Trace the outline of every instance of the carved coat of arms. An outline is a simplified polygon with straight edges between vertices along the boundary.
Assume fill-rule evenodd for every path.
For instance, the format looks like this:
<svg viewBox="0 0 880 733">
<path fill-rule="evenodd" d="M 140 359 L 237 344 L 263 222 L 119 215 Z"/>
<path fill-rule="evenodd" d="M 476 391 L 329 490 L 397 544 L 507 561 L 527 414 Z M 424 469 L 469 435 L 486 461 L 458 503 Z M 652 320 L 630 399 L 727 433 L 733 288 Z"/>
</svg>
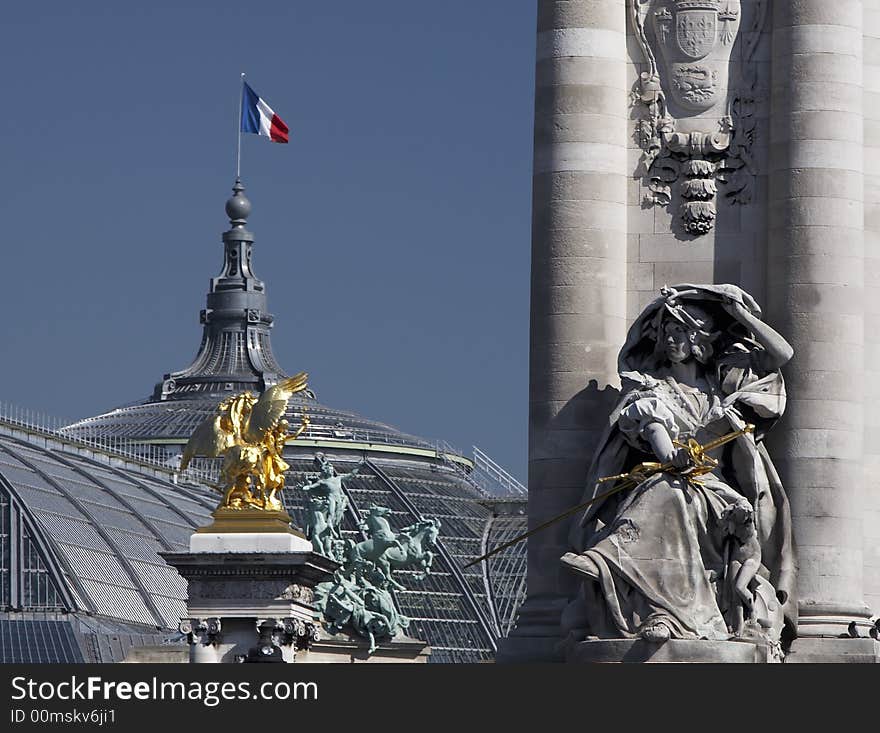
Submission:
<svg viewBox="0 0 880 733">
<path fill-rule="evenodd" d="M 675 39 L 679 50 L 687 57 L 693 59 L 701 59 L 713 50 L 716 42 L 717 26 L 717 10 L 681 10 L 675 15 L 676 29 Z"/>
<path fill-rule="evenodd" d="M 628 0 L 631 19 L 649 69 L 642 74 L 634 96 L 647 112 L 638 122 L 638 139 L 643 150 L 642 171 L 648 179 L 650 204 L 670 205 L 676 193 L 680 199 L 679 216 L 685 230 L 692 235 L 703 235 L 713 228 L 716 212 L 717 181 L 728 184 L 727 197 L 738 204 L 750 201 L 754 175 L 751 153 L 754 133 L 754 82 L 736 90 L 730 82 L 732 50 L 738 38 L 742 17 L 741 0 Z M 751 26 L 738 57 L 750 61 L 766 14 L 766 0 L 756 0 L 750 12 Z M 706 127 L 695 129 L 691 122 L 684 133 L 676 130 L 677 120 L 700 114 L 700 119 L 717 108 L 717 120 L 706 119 Z"/>
<path fill-rule="evenodd" d="M 645 38 L 653 55 L 665 61 L 668 72 L 660 77 L 672 99 L 687 110 L 705 111 L 717 103 L 719 91 L 726 89 L 730 54 L 738 31 L 741 11 L 739 0 L 660 0 L 646 3 L 639 0 L 631 0 L 638 4 L 651 7 L 644 17 L 651 27 L 652 33 Z"/>
</svg>

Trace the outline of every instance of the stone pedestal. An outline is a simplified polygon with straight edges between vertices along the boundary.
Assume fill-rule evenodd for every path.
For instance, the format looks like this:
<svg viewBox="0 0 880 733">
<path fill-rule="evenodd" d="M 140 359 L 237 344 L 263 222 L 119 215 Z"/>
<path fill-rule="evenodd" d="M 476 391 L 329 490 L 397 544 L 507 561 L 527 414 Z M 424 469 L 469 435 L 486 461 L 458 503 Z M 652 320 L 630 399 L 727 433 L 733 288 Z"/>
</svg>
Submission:
<svg viewBox="0 0 880 733">
<path fill-rule="evenodd" d="M 297 662 L 305 663 L 426 663 L 431 652 L 426 642 L 404 636 L 398 637 L 390 641 L 382 642 L 372 654 L 369 653 L 369 645 L 366 640 L 343 633 L 331 636 L 321 629 L 318 640 L 309 645 L 308 649 L 297 657 Z"/>
<path fill-rule="evenodd" d="M 132 647 L 121 663 L 138 664 L 173 664 L 188 663 L 190 654 L 188 649 L 182 645 L 165 646 L 156 645 Z"/>
<path fill-rule="evenodd" d="M 674 639 L 658 644 L 638 639 L 585 640 L 571 646 L 566 655 L 566 661 L 576 663 L 769 663 L 782 661 L 769 646 L 742 641 L 719 641 Z"/>
<path fill-rule="evenodd" d="M 797 639 L 793 642 L 791 650 L 785 660 L 786 663 L 880 663 L 880 641 L 872 638 L 824 638 L 814 637 Z"/>
<path fill-rule="evenodd" d="M 190 661 L 194 663 L 227 663 L 247 661 L 291 662 L 316 639 L 319 620 L 312 602 L 314 585 L 329 579 L 338 564 L 313 552 L 311 543 L 300 533 L 290 528 L 287 512 L 274 512 L 220 509 L 214 513 L 215 523 L 198 530 L 191 538 L 189 553 L 160 553 L 188 582 L 187 619 L 182 619 L 181 628 L 190 640 Z"/>
</svg>

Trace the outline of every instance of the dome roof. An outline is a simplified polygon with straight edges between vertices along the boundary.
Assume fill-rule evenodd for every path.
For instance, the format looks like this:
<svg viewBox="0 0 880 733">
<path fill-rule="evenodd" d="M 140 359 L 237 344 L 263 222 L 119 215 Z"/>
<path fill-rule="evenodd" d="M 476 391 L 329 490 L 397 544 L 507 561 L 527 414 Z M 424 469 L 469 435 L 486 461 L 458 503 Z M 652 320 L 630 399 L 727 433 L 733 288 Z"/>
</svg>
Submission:
<svg viewBox="0 0 880 733">
<path fill-rule="evenodd" d="M 391 526 L 398 529 L 432 516 L 441 522 L 433 570 L 425 579 L 400 570 L 401 580 L 407 590 L 395 593 L 400 612 L 412 619 L 411 631 L 432 645 L 431 662 L 492 660 L 498 639 L 509 630 L 525 590 L 525 546 L 523 542 L 488 561 L 465 569 L 464 565 L 525 530 L 525 501 L 521 497 L 502 506 L 491 499 L 470 474 L 474 464 L 444 444 L 437 445 L 349 411 L 327 407 L 310 394 L 299 393 L 290 400 L 286 417 L 291 426 L 299 426 L 303 412 L 309 413 L 310 428 L 285 446 L 285 460 L 290 464 L 283 496 L 295 524 L 304 526 L 304 496 L 295 487 L 309 482 L 314 452 L 322 451 L 341 473 L 360 465 L 358 476 L 345 483 L 350 503 L 342 533 L 356 542 L 363 538 L 358 525 L 373 504 L 389 507 Z M 225 258 L 222 273 L 213 280 L 201 318 L 203 333 L 198 354 L 188 368 L 165 374 L 148 400 L 73 423 L 59 431 L 66 439 L 119 448 L 158 460 L 170 478 L 174 460 L 197 427 L 225 397 L 247 390 L 258 393 L 288 376 L 273 356 L 269 334 L 273 319 L 266 311 L 266 287 L 252 272 L 253 235 L 244 228 L 251 207 L 243 203 L 243 188 L 238 181 L 228 207 L 232 228 L 223 234 Z M 143 585 L 143 600 L 132 602 L 138 617 L 122 608 L 139 591 L 120 584 L 117 618 L 156 624 L 178 609 L 184 595 L 177 573 L 165 566 L 177 578 L 162 585 L 170 595 L 154 598 L 152 586 Z M 184 481 L 216 473 L 218 459 L 196 459 L 180 478 Z M 145 535 L 143 552 L 163 565 L 156 552 L 165 546 Z M 58 510 L 73 522 L 82 522 L 78 503 Z M 171 501 L 184 488 L 166 485 L 157 493 Z M 107 468 L 95 467 L 99 488 L 110 481 Z M 193 529 L 182 525 L 172 541 L 183 542 Z M 112 507 L 119 499 L 105 497 L 105 506 Z M 130 524 L 144 523 L 127 512 Z M 190 518 L 200 518 L 199 512 L 185 512 Z"/>
<path fill-rule="evenodd" d="M 247 390 L 259 393 L 289 376 L 278 363 L 272 350 L 270 332 L 274 320 L 267 310 L 266 285 L 256 277 L 252 267 L 254 235 L 244 227 L 251 208 L 240 180 L 236 180 L 232 197 L 226 202 L 226 211 L 230 219 L 230 229 L 223 233 L 224 263 L 220 274 L 211 280 L 205 309 L 200 312 L 203 333 L 198 352 L 192 363 L 184 369 L 167 373 L 156 386 L 151 397 L 142 403 L 125 406 L 69 425 L 64 431 L 71 437 L 89 440 L 111 439 L 145 443 L 185 443 L 201 421 L 211 414 L 223 398 Z M 323 405 L 309 393 L 300 393 L 291 398 L 287 418 L 291 425 L 298 425 L 304 410 L 312 421 L 309 431 L 301 437 L 307 440 L 329 440 L 365 444 L 395 445 L 428 450 L 436 449 L 430 442 L 401 432 L 387 424 Z"/>
<path fill-rule="evenodd" d="M 201 421 L 213 413 L 224 394 L 212 391 L 164 401 L 150 401 L 118 408 L 97 416 L 83 419 L 64 428 L 64 432 L 72 437 L 87 439 L 118 438 L 143 443 L 176 443 L 185 444 Z M 438 447 L 426 440 L 400 432 L 390 425 L 363 417 L 352 412 L 329 407 L 312 398 L 294 395 L 289 403 L 286 417 L 292 426 L 297 426 L 304 411 L 308 413 L 311 423 L 308 430 L 301 436 L 302 440 L 323 440 L 404 446 L 434 451 Z"/>
</svg>

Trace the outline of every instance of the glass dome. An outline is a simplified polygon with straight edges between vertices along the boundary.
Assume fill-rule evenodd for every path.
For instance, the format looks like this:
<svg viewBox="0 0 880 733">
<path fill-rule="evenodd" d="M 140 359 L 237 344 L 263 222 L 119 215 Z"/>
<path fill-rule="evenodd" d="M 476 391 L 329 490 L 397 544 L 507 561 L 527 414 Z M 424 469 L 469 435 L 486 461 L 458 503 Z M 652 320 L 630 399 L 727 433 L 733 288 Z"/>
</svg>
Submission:
<svg viewBox="0 0 880 733">
<path fill-rule="evenodd" d="M 199 314 L 204 331 L 197 356 L 187 368 L 165 374 L 148 399 L 75 422 L 57 431 L 26 429 L 0 414 L 0 505 L 3 623 L 64 621 L 56 614 L 66 614 L 73 633 L 104 637 L 92 630 L 96 621 L 132 637 L 166 638 L 185 611 L 186 584 L 156 553 L 185 548 L 192 530 L 207 523 L 218 496 L 196 480 L 216 476 L 218 460 L 198 459 L 183 475 L 177 472 L 180 455 L 191 434 L 223 398 L 248 389 L 257 393 L 287 377 L 273 355 L 269 333 L 274 319 L 267 311 L 266 287 L 252 272 L 253 235 L 246 229 L 246 208 L 237 204 L 230 229 L 223 234 L 224 264 L 220 275 L 212 279 L 205 309 Z M 420 580 L 412 572 L 398 571 L 405 590 L 394 594 L 400 612 L 412 619 L 409 633 L 429 643 L 432 662 L 485 661 L 493 658 L 499 639 L 509 631 L 525 592 L 525 542 L 514 546 L 486 562 L 466 568 L 466 564 L 526 529 L 524 488 L 485 457 L 476 461 L 447 446 L 406 434 L 385 423 L 326 406 L 311 395 L 296 395 L 289 403 L 287 420 L 297 426 L 305 410 L 312 421 L 308 430 L 284 448 L 290 466 L 284 498 L 295 523 L 304 524 L 304 495 L 294 489 L 314 471 L 313 456 L 322 451 L 341 473 L 361 464 L 359 475 L 344 485 L 351 502 L 342 531 L 357 542 L 359 519 L 374 505 L 389 507 L 391 526 L 398 529 L 427 517 L 441 520 L 440 536 L 431 574 Z M 237 181 L 231 202 L 243 200 L 243 187 Z M 34 569 L 22 565 L 24 557 L 33 558 Z M 19 526 L 12 515 L 26 518 Z"/>
</svg>

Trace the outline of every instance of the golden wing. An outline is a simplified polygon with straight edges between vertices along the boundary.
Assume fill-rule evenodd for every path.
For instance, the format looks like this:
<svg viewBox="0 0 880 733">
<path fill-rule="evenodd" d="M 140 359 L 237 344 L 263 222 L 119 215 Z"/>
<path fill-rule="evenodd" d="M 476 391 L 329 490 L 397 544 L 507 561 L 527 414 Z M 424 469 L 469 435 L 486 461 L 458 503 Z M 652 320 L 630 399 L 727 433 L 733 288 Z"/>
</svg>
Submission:
<svg viewBox="0 0 880 733">
<path fill-rule="evenodd" d="M 221 423 L 224 414 L 219 411 L 201 422 L 193 433 L 184 449 L 181 460 L 180 470 L 184 470 L 194 456 L 216 457 L 220 455 L 235 443 L 234 435 L 222 428 Z"/>
<path fill-rule="evenodd" d="M 269 388 L 261 395 L 252 409 L 244 436 L 245 440 L 250 443 L 258 443 L 262 441 L 267 431 L 273 429 L 278 423 L 286 411 L 289 399 L 295 393 L 307 390 L 308 373 L 302 372 Z"/>
</svg>

